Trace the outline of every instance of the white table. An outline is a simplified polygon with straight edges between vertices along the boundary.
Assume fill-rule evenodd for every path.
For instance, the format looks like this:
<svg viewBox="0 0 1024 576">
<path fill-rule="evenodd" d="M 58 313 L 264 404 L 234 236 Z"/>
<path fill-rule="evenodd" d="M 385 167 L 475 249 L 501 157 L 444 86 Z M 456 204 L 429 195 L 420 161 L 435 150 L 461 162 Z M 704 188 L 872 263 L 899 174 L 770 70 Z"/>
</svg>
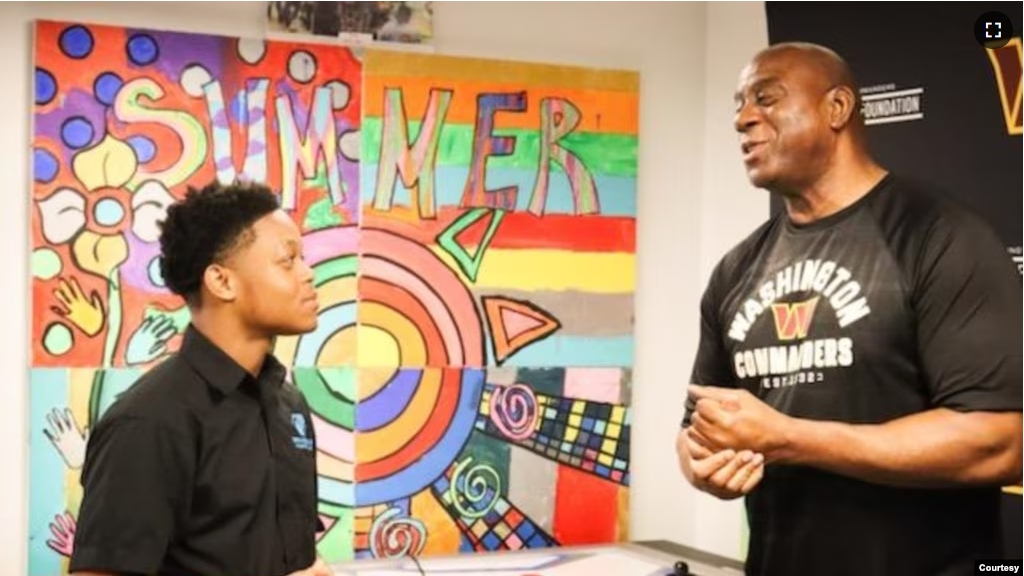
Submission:
<svg viewBox="0 0 1024 576">
<path fill-rule="evenodd" d="M 699 552 L 666 542 L 637 542 L 616 545 L 594 546 L 573 546 L 558 548 L 470 554 L 419 559 L 423 573 L 411 559 L 365 560 L 332 566 L 336 576 L 448 576 L 658 576 L 673 574 L 673 567 L 678 560 L 687 562 L 691 574 L 697 576 L 742 576 L 741 563 Z"/>
</svg>

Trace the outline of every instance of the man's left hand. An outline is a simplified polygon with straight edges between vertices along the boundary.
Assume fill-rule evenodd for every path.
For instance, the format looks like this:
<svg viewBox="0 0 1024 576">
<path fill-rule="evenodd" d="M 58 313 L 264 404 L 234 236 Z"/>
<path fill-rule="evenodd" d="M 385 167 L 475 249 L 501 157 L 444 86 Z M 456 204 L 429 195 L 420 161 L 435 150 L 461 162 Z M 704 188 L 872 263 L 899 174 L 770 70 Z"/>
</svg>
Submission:
<svg viewBox="0 0 1024 576">
<path fill-rule="evenodd" d="M 748 450 L 763 454 L 767 462 L 775 459 L 786 444 L 785 435 L 790 426 L 791 418 L 775 410 L 744 389 L 721 388 L 690 385 L 688 394 L 696 401 L 696 409 L 692 417 L 691 435 L 695 441 L 713 451 L 732 449 L 737 451 Z"/>
</svg>

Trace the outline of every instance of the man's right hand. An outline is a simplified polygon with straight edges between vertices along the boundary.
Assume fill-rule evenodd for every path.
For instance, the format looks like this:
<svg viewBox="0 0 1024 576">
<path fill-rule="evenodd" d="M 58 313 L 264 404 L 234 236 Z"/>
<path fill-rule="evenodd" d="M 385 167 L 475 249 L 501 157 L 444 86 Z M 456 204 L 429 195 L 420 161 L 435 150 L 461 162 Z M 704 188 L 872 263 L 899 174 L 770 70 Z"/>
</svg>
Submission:
<svg viewBox="0 0 1024 576">
<path fill-rule="evenodd" d="M 732 500 L 748 494 L 762 479 L 764 471 L 764 456 L 744 450 L 738 453 L 732 450 L 713 452 L 690 438 L 688 429 L 680 430 L 677 440 L 677 452 L 684 474 L 689 482 L 698 489 L 724 500 Z"/>
</svg>

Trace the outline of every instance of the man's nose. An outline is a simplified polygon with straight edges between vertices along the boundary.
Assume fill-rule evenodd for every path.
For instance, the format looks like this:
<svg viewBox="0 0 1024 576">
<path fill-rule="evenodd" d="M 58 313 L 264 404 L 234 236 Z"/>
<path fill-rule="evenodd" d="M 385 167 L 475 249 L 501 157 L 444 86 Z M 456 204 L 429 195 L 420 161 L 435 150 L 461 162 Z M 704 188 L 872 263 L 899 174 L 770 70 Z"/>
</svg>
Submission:
<svg viewBox="0 0 1024 576">
<path fill-rule="evenodd" d="M 743 105 L 737 112 L 734 118 L 734 127 L 737 132 L 744 133 L 758 123 L 759 117 L 751 105 Z"/>
</svg>

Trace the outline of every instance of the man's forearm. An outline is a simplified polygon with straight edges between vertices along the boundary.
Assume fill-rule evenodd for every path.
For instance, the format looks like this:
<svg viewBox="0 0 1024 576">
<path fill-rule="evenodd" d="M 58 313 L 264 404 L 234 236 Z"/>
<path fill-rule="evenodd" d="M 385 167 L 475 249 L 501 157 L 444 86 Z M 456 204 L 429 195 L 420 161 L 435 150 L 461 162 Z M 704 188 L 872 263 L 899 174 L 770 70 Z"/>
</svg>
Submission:
<svg viewBox="0 0 1024 576">
<path fill-rule="evenodd" d="M 944 487 L 986 484 L 1007 485 L 1021 478 L 1021 413 L 961 413 L 944 409 L 936 409 L 878 425 L 860 425 L 793 419 L 785 435 L 784 445 L 768 457 L 777 462 L 810 466 L 875 483 L 909 487 Z"/>
</svg>

